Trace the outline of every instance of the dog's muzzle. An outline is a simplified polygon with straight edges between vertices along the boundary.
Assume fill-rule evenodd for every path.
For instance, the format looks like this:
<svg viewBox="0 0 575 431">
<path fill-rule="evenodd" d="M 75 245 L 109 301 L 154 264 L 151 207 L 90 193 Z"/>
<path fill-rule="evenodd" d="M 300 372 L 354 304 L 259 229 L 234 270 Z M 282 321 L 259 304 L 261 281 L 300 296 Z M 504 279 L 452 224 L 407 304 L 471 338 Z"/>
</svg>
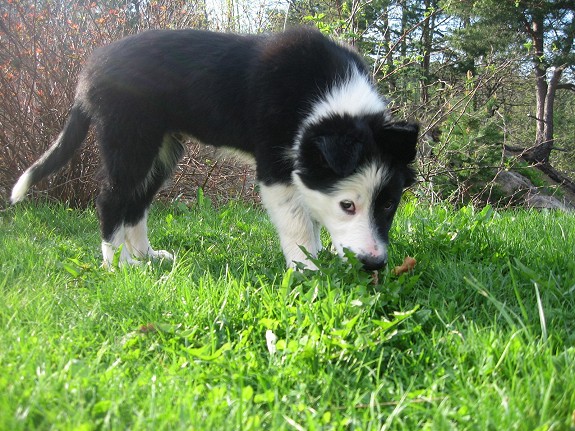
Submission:
<svg viewBox="0 0 575 431">
<path fill-rule="evenodd" d="M 357 257 L 362 264 L 364 269 L 370 271 L 378 270 L 384 267 L 387 263 L 387 255 L 379 255 L 381 256 L 373 255 L 358 255 Z"/>
</svg>

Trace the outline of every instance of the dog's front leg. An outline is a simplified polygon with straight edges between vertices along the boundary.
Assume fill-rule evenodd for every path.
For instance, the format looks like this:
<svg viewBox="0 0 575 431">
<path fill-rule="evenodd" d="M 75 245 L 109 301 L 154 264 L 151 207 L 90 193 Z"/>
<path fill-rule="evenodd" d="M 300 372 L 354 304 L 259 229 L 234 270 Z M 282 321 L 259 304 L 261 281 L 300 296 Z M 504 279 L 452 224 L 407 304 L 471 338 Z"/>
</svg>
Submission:
<svg viewBox="0 0 575 431">
<path fill-rule="evenodd" d="M 320 227 L 312 218 L 300 199 L 295 186 L 288 184 L 279 183 L 271 185 L 260 184 L 260 196 L 267 211 L 278 232 L 283 252 L 288 266 L 295 267 L 298 262 L 303 264 L 310 269 L 317 269 L 316 265 L 308 259 L 302 248 L 306 250 L 314 258 L 321 248 Z"/>
</svg>

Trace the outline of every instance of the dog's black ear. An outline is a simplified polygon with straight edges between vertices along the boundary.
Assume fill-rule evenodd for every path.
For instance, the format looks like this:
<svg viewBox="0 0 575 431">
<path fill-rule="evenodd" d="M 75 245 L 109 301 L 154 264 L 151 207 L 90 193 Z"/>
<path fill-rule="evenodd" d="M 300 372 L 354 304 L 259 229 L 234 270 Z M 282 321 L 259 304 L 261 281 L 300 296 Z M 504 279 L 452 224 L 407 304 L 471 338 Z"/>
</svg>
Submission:
<svg viewBox="0 0 575 431">
<path fill-rule="evenodd" d="M 361 142 L 354 140 L 352 136 L 339 135 L 333 136 L 320 136 L 315 138 L 314 142 L 323 163 L 333 171 L 337 175 L 343 177 L 350 176 L 359 164 L 363 146 Z"/>
<path fill-rule="evenodd" d="M 416 154 L 416 147 L 419 131 L 419 126 L 417 123 L 403 121 L 399 122 L 388 123 L 384 125 L 376 131 L 376 140 L 386 154 L 390 155 L 395 159 L 402 163 L 409 164 L 415 160 Z"/>
</svg>

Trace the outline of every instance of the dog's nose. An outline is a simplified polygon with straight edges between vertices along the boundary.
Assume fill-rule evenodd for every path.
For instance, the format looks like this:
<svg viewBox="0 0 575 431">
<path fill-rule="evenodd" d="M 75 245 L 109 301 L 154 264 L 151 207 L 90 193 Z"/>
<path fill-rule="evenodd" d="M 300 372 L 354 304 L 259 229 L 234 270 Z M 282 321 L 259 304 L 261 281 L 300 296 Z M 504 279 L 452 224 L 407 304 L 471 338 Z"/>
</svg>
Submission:
<svg viewBox="0 0 575 431">
<path fill-rule="evenodd" d="M 387 261 L 387 255 L 361 255 L 357 257 L 363 265 L 363 269 L 370 271 L 378 270 L 382 268 L 386 265 Z"/>
</svg>

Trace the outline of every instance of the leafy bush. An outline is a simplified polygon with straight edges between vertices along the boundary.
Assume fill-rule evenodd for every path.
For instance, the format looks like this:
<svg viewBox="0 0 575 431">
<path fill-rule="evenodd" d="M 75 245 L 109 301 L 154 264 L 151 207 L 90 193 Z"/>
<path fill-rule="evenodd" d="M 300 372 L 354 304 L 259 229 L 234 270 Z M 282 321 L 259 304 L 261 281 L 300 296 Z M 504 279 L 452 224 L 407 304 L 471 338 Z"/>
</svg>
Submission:
<svg viewBox="0 0 575 431">
<path fill-rule="evenodd" d="M 442 126 L 441 139 L 435 146 L 438 150 L 433 149 L 437 154 L 435 161 L 438 165 L 444 167 L 445 171 L 434 176 L 433 180 L 435 191 L 442 199 L 463 205 L 491 201 L 496 201 L 498 197 L 493 194 L 493 189 L 486 185 L 492 185 L 494 179 L 503 162 L 503 129 L 499 117 L 492 116 L 484 110 L 476 111 L 469 109 L 462 113 L 452 112 Z"/>
</svg>

